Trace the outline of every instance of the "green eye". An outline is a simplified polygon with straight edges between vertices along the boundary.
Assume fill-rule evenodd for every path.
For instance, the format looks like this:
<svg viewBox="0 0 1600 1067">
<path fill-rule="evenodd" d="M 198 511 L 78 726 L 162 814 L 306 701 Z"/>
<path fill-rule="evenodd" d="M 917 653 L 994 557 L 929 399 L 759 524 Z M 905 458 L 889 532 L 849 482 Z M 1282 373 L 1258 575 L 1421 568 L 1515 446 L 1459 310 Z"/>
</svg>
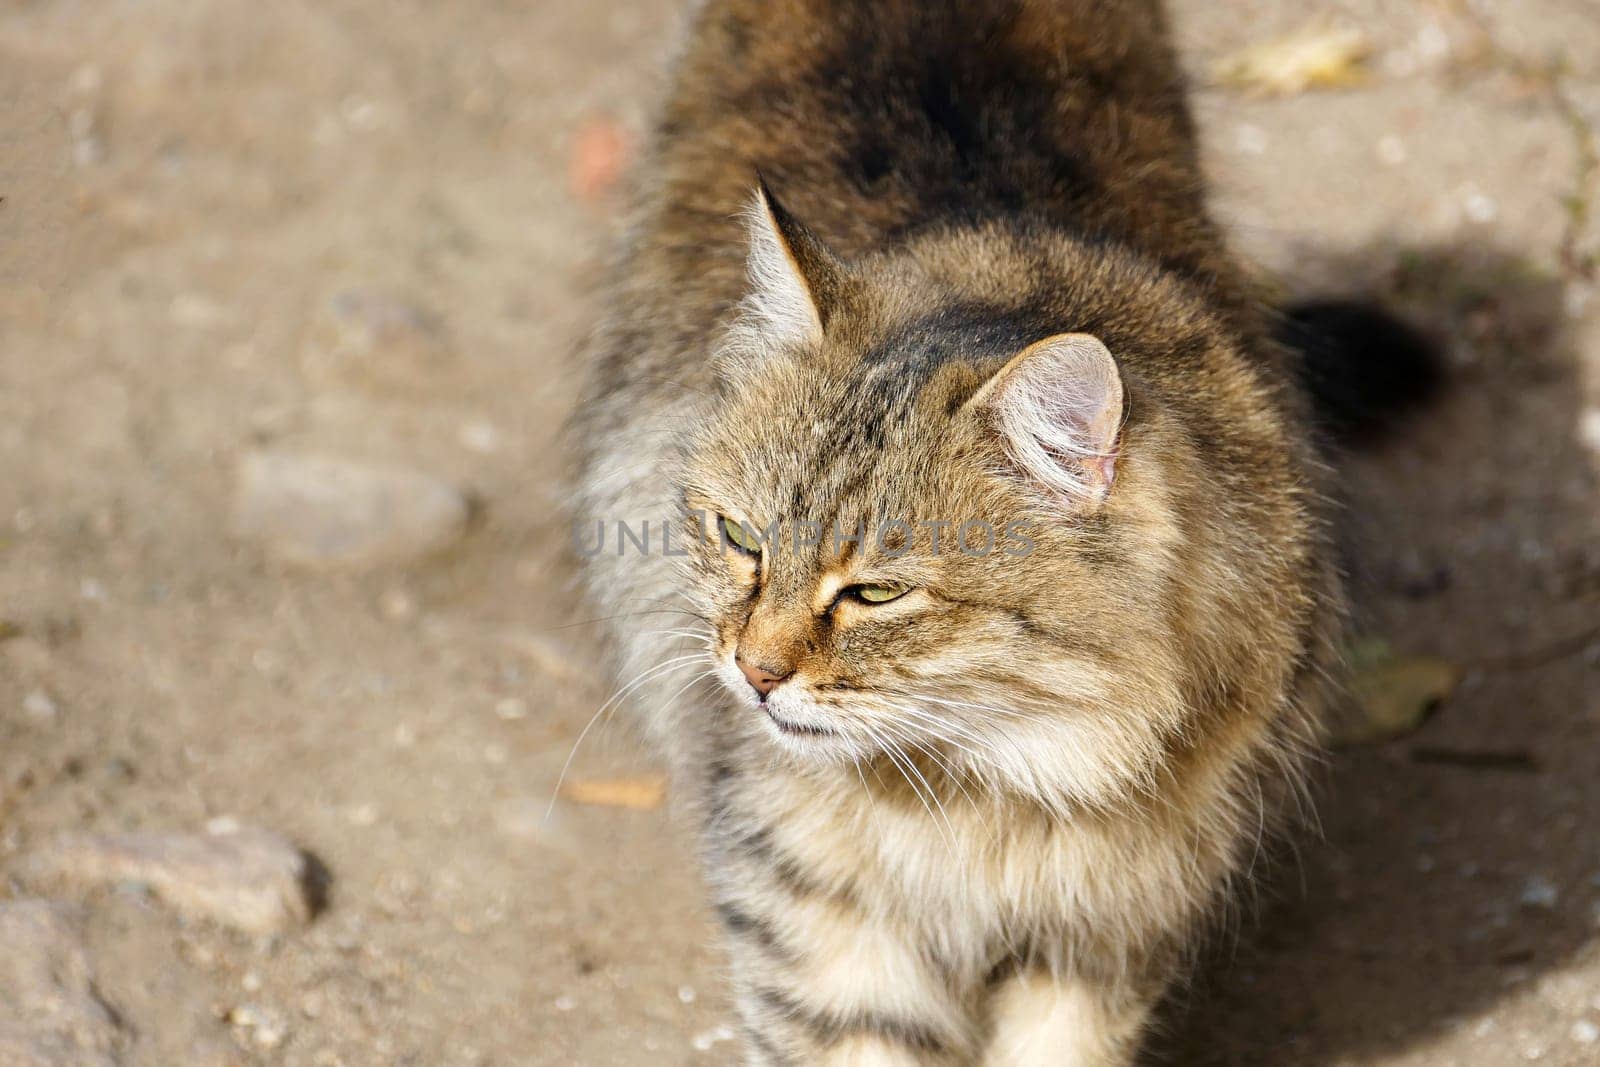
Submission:
<svg viewBox="0 0 1600 1067">
<path fill-rule="evenodd" d="M 903 586 L 859 585 L 850 588 L 850 593 L 861 601 L 871 604 L 879 604 L 889 602 L 899 598 L 909 592 L 909 588 Z"/>
<path fill-rule="evenodd" d="M 720 520 L 722 530 L 726 540 L 747 554 L 759 555 L 761 551 L 760 542 L 739 523 L 724 516 Z"/>
</svg>

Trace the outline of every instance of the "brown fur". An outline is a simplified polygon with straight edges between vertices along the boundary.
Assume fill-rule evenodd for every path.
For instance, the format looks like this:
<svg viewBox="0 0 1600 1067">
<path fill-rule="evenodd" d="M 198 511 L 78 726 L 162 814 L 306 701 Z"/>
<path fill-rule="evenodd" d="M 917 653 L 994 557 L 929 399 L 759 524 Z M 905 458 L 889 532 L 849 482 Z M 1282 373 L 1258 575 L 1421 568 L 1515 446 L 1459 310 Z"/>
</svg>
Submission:
<svg viewBox="0 0 1600 1067">
<path fill-rule="evenodd" d="M 1158 4 L 1126 0 L 878 0 L 714 0 L 699 7 L 653 149 L 639 170 L 636 214 L 610 288 L 583 414 L 582 515 L 671 525 L 688 556 L 599 554 L 586 571 L 593 601 L 611 617 L 618 666 L 700 829 L 708 883 L 729 939 L 752 1063 L 1126 1063 L 1184 951 L 1250 856 L 1314 736 L 1321 678 L 1333 657 L 1341 601 L 1318 519 L 1318 473 L 1299 400 L 1257 305 L 1204 212 L 1192 130 Z M 1026 475 L 987 404 L 1028 346 L 1061 335 L 1093 335 L 1111 355 L 1121 390 L 1093 426 L 1116 432 L 1113 446 L 1082 459 L 1107 476 L 1084 498 L 1054 496 Z M 1030 555 L 934 553 L 929 528 L 914 525 L 904 555 L 853 543 L 750 555 L 721 543 L 686 508 L 789 532 L 803 519 L 851 528 L 889 518 L 1023 524 L 1035 542 Z M 733 660 L 787 679 L 760 705 Z M 867 604 L 840 590 L 859 582 L 910 590 L 890 603 Z M 778 193 L 742 223 L 759 171 Z M 780 714 L 822 733 L 783 733 Z"/>
</svg>

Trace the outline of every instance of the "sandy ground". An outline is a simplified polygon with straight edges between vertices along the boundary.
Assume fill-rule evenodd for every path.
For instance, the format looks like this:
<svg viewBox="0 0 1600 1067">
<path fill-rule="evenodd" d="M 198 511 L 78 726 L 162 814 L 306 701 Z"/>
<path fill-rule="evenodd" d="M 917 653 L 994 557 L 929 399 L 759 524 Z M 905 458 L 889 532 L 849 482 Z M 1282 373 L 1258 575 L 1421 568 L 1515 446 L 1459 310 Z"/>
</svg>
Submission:
<svg viewBox="0 0 1600 1067">
<path fill-rule="evenodd" d="M 110 1052 L 121 1064 L 714 1064 L 734 1061 L 718 964 L 684 839 L 664 811 L 546 802 L 579 730 L 607 694 L 560 562 L 558 429 L 574 394 L 573 356 L 616 205 L 574 192 L 570 163 L 579 133 L 596 121 L 639 130 L 679 13 L 669 0 L 465 0 L 384 4 L 351 0 L 26 0 L 0 8 L 0 871 L 67 830 L 197 832 L 218 816 L 271 828 L 312 853 L 331 877 L 325 910 L 308 926 L 255 938 L 181 916 L 132 883 L 85 894 L 78 919 L 97 993 L 115 1014 Z M 1364 30 L 1375 47 L 1365 85 L 1271 100 L 1211 87 L 1197 96 L 1221 212 L 1244 250 L 1293 291 L 1373 291 L 1391 296 L 1449 339 L 1457 384 L 1448 399 L 1395 440 L 1352 461 L 1350 552 L 1368 626 L 1401 649 L 1445 656 L 1464 670 L 1459 689 L 1416 735 L 1331 757 L 1320 790 L 1321 834 L 1270 866 L 1263 892 L 1169 1013 L 1164 1062 L 1415 1065 L 1600 1062 L 1600 307 L 1592 285 L 1595 127 L 1600 126 L 1600 12 L 1590 0 L 1236 0 L 1176 3 L 1183 47 L 1198 75 L 1236 48 L 1302 25 L 1313 7 Z M 381 566 L 293 567 L 234 527 L 239 462 L 257 449 L 375 463 L 433 476 L 471 495 L 473 522 L 443 553 Z M 623 729 L 588 739 L 573 769 L 580 779 L 651 772 Z M 0 906 L 32 891 L 0 882 Z"/>
</svg>

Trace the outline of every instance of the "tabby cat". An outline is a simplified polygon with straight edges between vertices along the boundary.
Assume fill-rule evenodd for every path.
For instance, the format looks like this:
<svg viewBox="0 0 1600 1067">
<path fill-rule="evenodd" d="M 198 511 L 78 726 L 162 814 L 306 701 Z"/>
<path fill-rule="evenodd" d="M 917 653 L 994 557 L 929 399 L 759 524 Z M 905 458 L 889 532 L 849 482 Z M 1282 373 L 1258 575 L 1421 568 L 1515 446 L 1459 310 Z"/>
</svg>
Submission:
<svg viewBox="0 0 1600 1067">
<path fill-rule="evenodd" d="M 1154 1006 L 1252 856 L 1316 740 L 1325 679 L 1335 665 L 1343 595 L 1326 536 L 1323 469 L 1299 362 L 1206 215 L 1193 126 L 1159 2 L 1148 0 L 709 0 L 699 5 L 650 149 L 637 169 L 634 214 L 606 294 L 581 413 L 578 511 L 587 527 L 587 612 L 606 618 L 624 692 L 670 765 L 675 793 L 696 825 L 706 880 L 728 944 L 749 1063 L 762 1065 L 1127 1064 L 1136 1056 Z M 646 542 L 605 539 L 619 521 Z"/>
</svg>

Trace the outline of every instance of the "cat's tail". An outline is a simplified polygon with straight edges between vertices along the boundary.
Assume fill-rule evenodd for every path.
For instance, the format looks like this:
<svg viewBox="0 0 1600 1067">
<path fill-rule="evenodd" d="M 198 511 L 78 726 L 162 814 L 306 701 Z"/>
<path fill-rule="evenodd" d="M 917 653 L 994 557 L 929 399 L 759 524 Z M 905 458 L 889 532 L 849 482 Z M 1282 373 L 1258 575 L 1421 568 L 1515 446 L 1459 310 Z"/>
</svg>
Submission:
<svg viewBox="0 0 1600 1067">
<path fill-rule="evenodd" d="M 1377 304 L 1354 301 L 1316 301 L 1294 305 L 1281 312 L 1276 331 L 1277 340 L 1298 355 L 1296 363 L 1302 383 L 1312 398 L 1315 416 L 1324 432 L 1334 441 L 1350 446 L 1377 438 L 1434 397 L 1444 386 L 1444 367 L 1438 348 L 1419 330 Z"/>
</svg>

